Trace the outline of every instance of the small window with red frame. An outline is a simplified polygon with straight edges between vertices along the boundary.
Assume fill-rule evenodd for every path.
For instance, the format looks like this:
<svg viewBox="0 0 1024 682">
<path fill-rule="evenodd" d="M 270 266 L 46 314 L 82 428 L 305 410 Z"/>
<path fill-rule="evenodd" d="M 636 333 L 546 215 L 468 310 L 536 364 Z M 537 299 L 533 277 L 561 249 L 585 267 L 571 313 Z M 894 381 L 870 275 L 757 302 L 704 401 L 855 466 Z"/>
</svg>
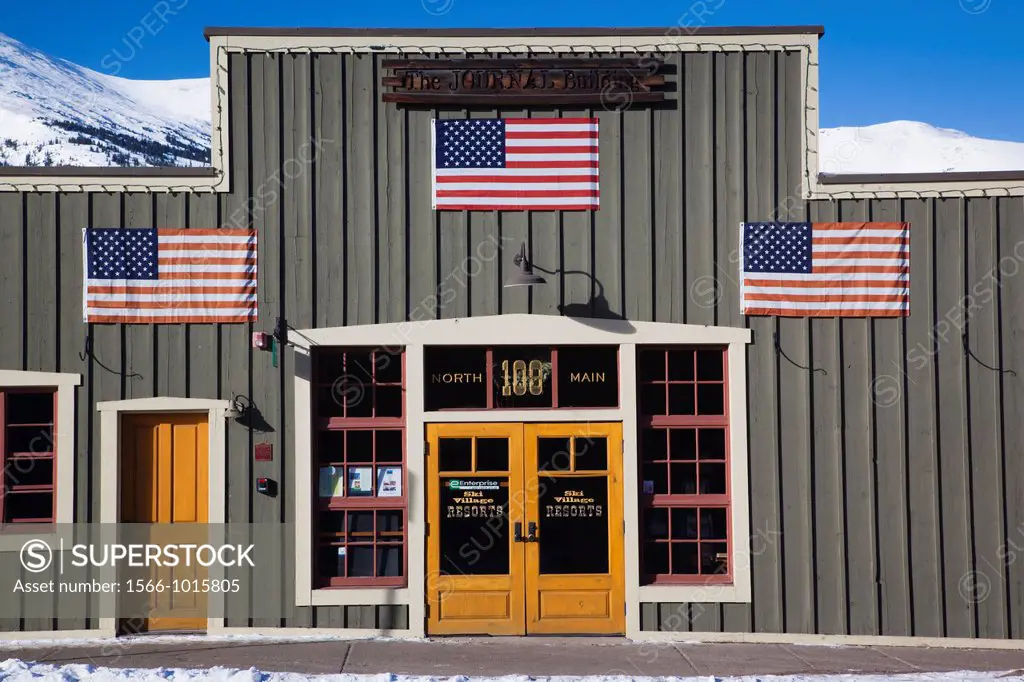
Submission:
<svg viewBox="0 0 1024 682">
<path fill-rule="evenodd" d="M 731 488 L 729 478 L 728 401 L 726 348 L 644 347 L 638 351 L 638 382 L 640 441 L 641 521 L 642 536 L 641 565 L 646 584 L 702 584 L 731 582 Z"/>
<path fill-rule="evenodd" d="M 0 389 L 0 459 L 3 465 L 3 480 L 0 489 L 0 507 L 3 524 L 40 523 L 51 523 L 55 521 L 56 479 L 55 411 L 56 390 L 46 388 L 13 389 Z"/>
<path fill-rule="evenodd" d="M 404 352 L 392 349 L 346 348 L 324 348 L 313 351 L 315 455 L 317 495 L 315 576 L 318 587 L 375 586 L 405 586 L 406 580 L 407 496 L 405 446 L 405 419 Z"/>
</svg>

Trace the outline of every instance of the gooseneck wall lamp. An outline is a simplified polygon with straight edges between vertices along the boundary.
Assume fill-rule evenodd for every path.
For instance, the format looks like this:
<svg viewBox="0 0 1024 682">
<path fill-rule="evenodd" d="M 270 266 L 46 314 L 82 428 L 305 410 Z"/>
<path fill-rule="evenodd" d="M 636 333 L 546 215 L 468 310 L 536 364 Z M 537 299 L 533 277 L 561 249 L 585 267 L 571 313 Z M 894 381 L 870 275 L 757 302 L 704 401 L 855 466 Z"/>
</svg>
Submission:
<svg viewBox="0 0 1024 682">
<path fill-rule="evenodd" d="M 546 280 L 539 275 L 533 272 L 533 268 L 526 255 L 526 245 L 524 241 L 519 252 L 513 259 L 513 264 L 518 268 L 505 282 L 504 287 L 508 288 L 510 287 L 533 286 L 546 284 Z"/>
</svg>

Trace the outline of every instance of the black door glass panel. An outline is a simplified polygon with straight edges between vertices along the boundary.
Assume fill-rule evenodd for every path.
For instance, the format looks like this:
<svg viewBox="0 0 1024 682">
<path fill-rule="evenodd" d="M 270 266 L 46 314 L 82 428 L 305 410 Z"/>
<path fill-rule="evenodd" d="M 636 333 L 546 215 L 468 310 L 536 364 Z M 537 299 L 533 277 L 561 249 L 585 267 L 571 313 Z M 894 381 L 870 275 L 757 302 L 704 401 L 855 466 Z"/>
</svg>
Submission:
<svg viewBox="0 0 1024 682">
<path fill-rule="evenodd" d="M 424 351 L 424 403 L 426 411 L 449 409 L 475 409 L 487 407 L 486 358 L 486 349 L 479 347 L 428 347 Z"/>
<path fill-rule="evenodd" d="M 540 573 L 547 575 L 587 574 L 607 574 L 609 569 L 608 480 L 606 476 L 588 477 L 562 477 L 545 479 L 538 491 Z"/>
<path fill-rule="evenodd" d="M 538 472 L 543 475 L 552 472 L 569 472 L 571 467 L 570 438 L 548 438 L 540 437 L 538 441 Z"/>
<path fill-rule="evenodd" d="M 691 461 L 696 459 L 696 431 L 693 429 L 671 429 L 670 436 L 671 460 L 675 461 Z"/>
<path fill-rule="evenodd" d="M 350 349 L 346 351 L 345 368 L 345 374 L 360 383 L 367 385 L 371 384 L 373 380 L 373 350 L 367 350 L 363 351 Z"/>
<path fill-rule="evenodd" d="M 699 414 L 704 415 L 720 415 L 724 414 L 724 384 L 699 384 L 697 390 L 697 403 Z"/>
<path fill-rule="evenodd" d="M 723 355 L 721 351 L 697 351 L 697 379 L 700 381 L 723 381 Z"/>
<path fill-rule="evenodd" d="M 571 346 L 558 348 L 558 399 L 559 407 L 615 407 L 618 403 L 618 373 L 617 346 Z"/>
<path fill-rule="evenodd" d="M 639 354 L 639 377 L 641 382 L 658 381 L 665 381 L 665 355 L 664 351 L 656 350 L 641 350 Z"/>
<path fill-rule="evenodd" d="M 441 471 L 472 471 L 472 438 L 440 438 L 438 446 L 439 467 Z"/>
<path fill-rule="evenodd" d="M 704 428 L 700 430 L 699 439 L 699 457 L 703 460 L 725 460 L 725 429 Z"/>
<path fill-rule="evenodd" d="M 439 530 L 440 568 L 442 573 L 452 575 L 508 575 L 510 571 L 510 548 L 511 538 L 508 515 L 509 492 L 507 476 L 494 477 L 442 478 L 440 482 L 440 511 Z"/>
<path fill-rule="evenodd" d="M 575 471 L 599 471 L 608 469 L 608 442 L 606 437 L 575 437 Z"/>
<path fill-rule="evenodd" d="M 509 465 L 509 442 L 507 438 L 476 438 L 477 456 L 476 471 L 508 471 Z"/>
<path fill-rule="evenodd" d="M 492 349 L 493 405 L 499 408 L 530 408 L 551 407 L 553 403 L 552 397 L 551 348 L 525 346 L 523 347 L 503 347 Z"/>
</svg>

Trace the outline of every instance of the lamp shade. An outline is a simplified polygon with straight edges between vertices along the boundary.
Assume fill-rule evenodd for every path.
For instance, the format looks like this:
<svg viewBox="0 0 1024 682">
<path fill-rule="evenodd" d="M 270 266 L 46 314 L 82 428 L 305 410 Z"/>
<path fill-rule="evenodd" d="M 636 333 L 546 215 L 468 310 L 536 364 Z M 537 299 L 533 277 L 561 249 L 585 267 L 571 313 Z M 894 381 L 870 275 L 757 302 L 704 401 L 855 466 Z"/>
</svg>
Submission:
<svg viewBox="0 0 1024 682">
<path fill-rule="evenodd" d="M 520 253 L 515 256 L 513 263 L 517 266 L 517 270 L 513 272 L 505 282 L 504 287 L 534 286 L 546 284 L 546 280 L 533 272 L 532 266 L 526 256 L 526 246 L 524 242 L 521 248 Z"/>
<path fill-rule="evenodd" d="M 504 287 L 530 286 L 546 284 L 546 280 L 542 277 L 530 271 L 521 268 L 512 274 L 505 282 Z"/>
</svg>

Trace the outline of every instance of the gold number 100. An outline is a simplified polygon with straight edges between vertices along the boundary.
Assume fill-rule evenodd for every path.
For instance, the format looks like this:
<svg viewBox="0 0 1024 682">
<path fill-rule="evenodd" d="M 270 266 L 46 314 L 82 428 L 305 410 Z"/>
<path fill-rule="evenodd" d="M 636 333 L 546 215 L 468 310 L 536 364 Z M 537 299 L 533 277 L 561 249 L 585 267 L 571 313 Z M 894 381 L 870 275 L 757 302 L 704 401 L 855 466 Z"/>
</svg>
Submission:
<svg viewBox="0 0 1024 682">
<path fill-rule="evenodd" d="M 527 370 L 527 363 L 522 360 L 517 360 L 512 363 L 512 373 L 510 378 L 509 361 L 505 360 L 501 363 L 504 376 L 504 383 L 502 389 L 502 396 L 508 396 L 512 395 L 523 396 L 528 392 L 532 395 L 541 395 L 543 391 L 543 364 L 538 360 L 531 360 Z"/>
</svg>

